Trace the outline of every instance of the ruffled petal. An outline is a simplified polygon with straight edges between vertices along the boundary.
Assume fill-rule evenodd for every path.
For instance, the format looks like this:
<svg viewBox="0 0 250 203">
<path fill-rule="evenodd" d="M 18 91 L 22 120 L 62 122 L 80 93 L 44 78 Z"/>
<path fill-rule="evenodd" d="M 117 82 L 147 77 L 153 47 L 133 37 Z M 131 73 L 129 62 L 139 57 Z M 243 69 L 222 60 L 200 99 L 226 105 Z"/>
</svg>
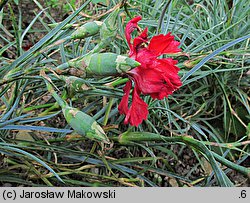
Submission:
<svg viewBox="0 0 250 203">
<path fill-rule="evenodd" d="M 134 38 L 133 45 L 134 49 L 137 50 L 138 50 L 138 47 L 143 43 L 144 43 L 148 41 L 147 36 L 148 38 L 148 29 L 147 26 L 139 36 Z"/>
<path fill-rule="evenodd" d="M 165 53 L 167 54 L 176 53 L 181 51 L 182 50 L 177 47 L 180 45 L 180 42 L 174 40 L 174 36 L 171 36 L 171 33 L 166 34 L 168 35 L 159 34 L 161 35 L 154 36 L 151 40 L 149 44 L 148 49 L 157 56 L 159 56 Z"/>
<path fill-rule="evenodd" d="M 123 89 L 124 93 L 124 94 L 120 103 L 118 107 L 118 109 L 121 115 L 122 114 L 127 114 L 129 110 L 128 109 L 128 103 L 129 99 L 130 91 L 132 87 L 132 85 L 131 81 L 128 81 L 124 87 Z"/>
<path fill-rule="evenodd" d="M 164 77 L 167 85 L 168 83 L 170 87 L 171 85 L 166 81 L 170 81 L 173 86 L 174 86 L 174 90 L 178 89 L 182 84 L 182 83 L 179 76 L 178 77 L 178 72 L 180 69 L 175 65 L 179 62 L 176 60 L 174 60 L 170 58 L 165 58 L 167 59 L 158 59 L 156 60 L 157 66 L 153 67 L 157 70 L 163 73 L 163 77 Z M 168 80 L 165 79 L 168 78 Z"/>
<path fill-rule="evenodd" d="M 131 70 L 129 73 L 134 80 L 138 87 L 138 88 L 143 94 L 148 95 L 155 99 L 163 99 L 164 97 L 168 97 L 168 95 L 173 93 L 176 90 L 182 85 L 181 81 L 178 75 L 178 72 L 179 68 L 175 65 L 177 61 L 170 59 L 156 59 L 146 68 L 144 68 L 140 66 L 136 68 Z"/>
<path fill-rule="evenodd" d="M 138 23 L 141 19 L 141 15 L 129 21 L 124 32 L 130 48 L 129 56 L 139 62 L 141 65 L 131 70 L 127 73 L 131 80 L 127 82 L 124 88 L 124 95 L 118 108 L 119 112 L 126 115 L 124 123 L 133 125 L 134 126 L 138 126 L 143 120 L 147 119 L 148 113 L 148 105 L 140 98 L 140 94 L 150 95 L 153 99 L 162 99 L 173 93 L 176 90 L 182 85 L 181 81 L 178 75 L 179 68 L 175 65 L 179 62 L 170 58 L 158 59 L 157 57 L 165 53 L 175 53 L 181 51 L 178 47 L 180 43 L 174 40 L 174 36 L 169 33 L 166 35 L 161 34 L 153 37 L 148 46 L 146 44 L 148 40 L 147 28 L 137 37 L 131 43 L 131 34 L 135 29 L 139 30 Z M 134 88 L 132 94 L 132 102 L 130 106 L 128 105 L 129 101 L 129 94 L 132 87 L 132 79 L 134 83 Z"/>
<path fill-rule="evenodd" d="M 138 49 L 135 55 L 134 59 L 140 63 L 141 63 L 141 68 L 146 68 L 152 64 L 152 62 L 156 60 L 156 56 L 146 48 L 140 48 L 142 49 Z"/>
<path fill-rule="evenodd" d="M 138 67 L 130 71 L 130 74 L 132 74 L 132 76 L 138 88 L 142 93 L 146 95 L 147 94 L 159 92 L 161 91 L 163 83 L 164 83 L 164 79 L 161 72 L 156 71 L 153 69 L 152 68 L 144 69 L 140 67 Z"/>
<path fill-rule="evenodd" d="M 138 24 L 137 23 L 143 18 L 140 16 L 138 16 L 134 18 L 129 21 L 126 26 L 125 31 L 125 36 L 131 52 L 132 50 L 133 52 L 133 48 L 131 42 L 131 34 L 134 30 L 138 28 Z"/>
<path fill-rule="evenodd" d="M 171 59 L 173 58 L 164 58 L 162 59 L 158 59 L 157 58 L 156 63 L 158 63 L 156 68 L 159 69 L 161 69 L 161 71 L 166 72 L 170 72 L 175 73 L 177 74 L 180 69 L 180 68 L 175 65 L 179 62 L 176 60 Z M 161 65 L 158 64 L 160 63 Z"/>
<path fill-rule="evenodd" d="M 131 106 L 127 114 L 126 115 L 124 123 L 126 124 L 130 123 L 129 124 L 133 126 L 137 126 L 142 123 L 143 120 L 147 119 L 148 113 L 148 106 L 139 96 L 140 92 L 135 84 L 135 87 L 133 91 L 132 100 Z"/>
<path fill-rule="evenodd" d="M 178 75 L 179 68 L 176 66 L 174 65 L 178 62 L 177 61 L 170 58 L 166 59 L 157 59 L 154 64 L 154 70 L 159 73 L 158 74 L 162 76 L 163 82 L 161 85 L 161 91 L 148 94 L 153 98 L 162 100 L 164 97 L 168 97 L 168 95 L 172 94 L 175 90 L 179 89 L 182 84 L 182 83 L 179 76 Z"/>
</svg>

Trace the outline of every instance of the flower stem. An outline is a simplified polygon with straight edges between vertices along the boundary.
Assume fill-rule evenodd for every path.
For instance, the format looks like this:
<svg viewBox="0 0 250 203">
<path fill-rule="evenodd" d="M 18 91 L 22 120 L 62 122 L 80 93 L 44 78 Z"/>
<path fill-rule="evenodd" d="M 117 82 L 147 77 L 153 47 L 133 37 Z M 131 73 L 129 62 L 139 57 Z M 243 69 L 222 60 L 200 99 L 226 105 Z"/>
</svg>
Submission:
<svg viewBox="0 0 250 203">
<path fill-rule="evenodd" d="M 130 79 L 126 78 L 120 78 L 110 83 L 104 84 L 107 86 L 114 87 L 125 83 Z"/>
<path fill-rule="evenodd" d="M 108 120 L 109 116 L 109 114 L 111 110 L 113 104 L 114 98 L 110 98 L 107 108 L 105 114 L 103 124 L 104 126 L 107 125 Z"/>
<path fill-rule="evenodd" d="M 232 162 L 227 160 L 223 157 L 209 150 L 204 143 L 193 138 L 189 136 L 184 136 L 166 137 L 158 134 L 146 132 L 126 132 L 117 137 L 109 137 L 111 140 L 116 141 L 123 145 L 130 145 L 135 143 L 133 142 L 140 142 L 159 141 L 172 142 L 176 143 L 177 142 L 184 143 L 199 150 L 200 151 L 205 154 L 210 161 L 214 162 L 214 158 L 215 159 L 226 166 L 232 169 L 236 170 L 245 175 L 249 176 L 250 174 L 250 169 L 246 168 L 247 167 L 240 166 Z"/>
</svg>

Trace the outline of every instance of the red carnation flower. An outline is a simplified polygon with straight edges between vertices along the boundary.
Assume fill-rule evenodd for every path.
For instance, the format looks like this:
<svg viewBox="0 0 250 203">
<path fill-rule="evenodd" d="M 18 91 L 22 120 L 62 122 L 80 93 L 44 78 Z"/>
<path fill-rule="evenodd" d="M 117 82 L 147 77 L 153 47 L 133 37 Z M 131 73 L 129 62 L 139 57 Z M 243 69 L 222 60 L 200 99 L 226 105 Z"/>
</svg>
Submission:
<svg viewBox="0 0 250 203">
<path fill-rule="evenodd" d="M 143 120 L 147 119 L 148 113 L 148 105 L 140 98 L 140 94 L 149 95 L 155 99 L 162 99 L 177 90 L 182 84 L 178 75 L 179 68 L 176 65 L 178 61 L 171 58 L 158 59 L 159 56 L 163 54 L 169 54 L 181 51 L 178 47 L 180 43 L 174 40 L 174 38 L 169 32 L 166 36 L 162 34 L 152 37 L 151 41 L 148 39 L 147 28 L 141 32 L 139 36 L 135 37 L 132 44 L 131 34 L 135 29 L 140 30 L 137 23 L 142 19 L 140 15 L 129 21 L 125 30 L 125 35 L 130 49 L 129 53 L 129 57 L 137 61 L 142 64 L 126 73 L 130 79 L 123 88 L 124 94 L 118 108 L 119 112 L 126 115 L 124 123 L 127 124 L 129 123 L 134 126 L 138 126 Z M 130 106 L 128 105 L 129 101 L 129 95 L 132 88 L 132 81 L 134 84 L 132 95 L 132 102 Z"/>
</svg>

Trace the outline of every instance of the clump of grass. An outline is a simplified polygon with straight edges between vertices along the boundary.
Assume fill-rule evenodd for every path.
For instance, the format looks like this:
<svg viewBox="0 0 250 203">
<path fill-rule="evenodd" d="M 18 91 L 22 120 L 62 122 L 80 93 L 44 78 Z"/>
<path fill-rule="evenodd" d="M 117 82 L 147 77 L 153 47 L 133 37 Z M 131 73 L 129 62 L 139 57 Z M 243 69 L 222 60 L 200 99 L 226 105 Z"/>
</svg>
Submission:
<svg viewBox="0 0 250 203">
<path fill-rule="evenodd" d="M 190 186 L 245 186 L 249 175 L 249 125 L 250 121 L 249 92 L 249 37 L 249 14 L 246 0 L 228 2 L 227 0 L 184 1 L 179 0 L 165 1 L 112 1 L 108 3 L 87 1 L 57 25 L 49 13 L 39 2 L 34 0 L 34 5 L 41 9 L 40 13 L 35 13 L 28 26 L 23 27 L 23 13 L 20 6 L 10 2 L 0 12 L 2 24 L 1 30 L 0 65 L 0 139 L 0 182 L 15 185 L 40 186 Z M 63 77 L 68 77 L 72 72 L 60 76 L 53 71 L 57 67 L 74 58 L 82 56 L 91 51 L 100 41 L 99 34 L 79 40 L 69 38 L 74 29 L 91 20 L 89 16 L 94 16 L 95 20 L 103 21 L 121 2 L 122 6 L 118 20 L 118 32 L 112 42 L 102 50 L 125 55 L 128 49 L 124 39 L 124 26 L 129 19 L 139 14 L 143 16 L 140 27 L 149 27 L 150 36 L 171 31 L 180 42 L 184 54 L 178 55 L 179 64 L 183 85 L 180 89 L 167 99 L 161 100 L 153 100 L 149 97 L 143 98 L 149 105 L 149 118 L 137 128 L 123 125 L 123 116 L 118 114 L 117 106 L 123 94 L 122 88 L 126 80 L 117 77 L 91 78 L 80 79 L 88 87 L 79 92 L 74 91 L 68 87 Z M 47 89 L 40 70 L 46 70 L 54 88 L 67 103 L 94 118 L 102 126 L 111 144 L 102 144 L 75 133 L 65 121 L 60 108 Z M 27 34 L 31 35 L 41 31 L 45 36 L 26 51 L 23 50 L 23 42 Z M 5 29 L 6 14 L 11 16 L 12 27 Z M 232 177 L 233 173 L 241 174 L 245 182 L 238 182 Z M 35 27 L 38 21 L 44 27 Z M 19 12 L 15 13 L 14 5 Z M 76 72 L 77 78 L 82 77 Z"/>
</svg>

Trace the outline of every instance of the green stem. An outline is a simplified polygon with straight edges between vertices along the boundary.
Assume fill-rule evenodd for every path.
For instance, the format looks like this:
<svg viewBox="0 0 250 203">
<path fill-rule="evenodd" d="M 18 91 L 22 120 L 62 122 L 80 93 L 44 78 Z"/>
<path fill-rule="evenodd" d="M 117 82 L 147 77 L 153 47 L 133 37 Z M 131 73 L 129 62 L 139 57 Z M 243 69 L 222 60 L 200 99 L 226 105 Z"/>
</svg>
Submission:
<svg viewBox="0 0 250 203">
<path fill-rule="evenodd" d="M 38 109 L 49 107 L 53 106 L 53 103 L 47 103 L 49 104 L 45 104 L 33 106 L 25 108 L 24 107 L 23 113 L 31 111 Z"/>
<path fill-rule="evenodd" d="M 51 107 L 47 109 L 40 114 L 38 115 L 42 116 L 47 115 L 52 111 L 58 109 L 59 107 L 59 106 L 63 107 L 60 105 L 59 104 L 57 101 L 56 103 L 55 103 L 51 106 L 49 106 Z M 66 90 L 64 93 L 63 91 L 62 98 L 63 100 L 66 99 L 66 94 L 67 96 Z M 53 94 L 52 95 L 54 98 Z"/>
<path fill-rule="evenodd" d="M 109 84 L 113 87 L 114 87 L 125 83 L 130 79 L 126 78 L 120 78 L 116 80 L 113 82 Z"/>
<path fill-rule="evenodd" d="M 69 65 L 67 61 L 66 63 L 64 63 L 56 67 L 56 70 L 61 70 L 61 71 L 66 69 L 69 68 Z"/>
<path fill-rule="evenodd" d="M 48 90 L 52 95 L 59 105 L 63 108 L 68 104 L 55 92 L 55 91 L 51 84 L 45 79 L 45 82 Z"/>
<path fill-rule="evenodd" d="M 243 145 L 248 145 L 250 144 L 250 140 L 246 140 L 248 141 L 239 142 L 231 143 L 212 143 L 208 141 L 202 141 L 202 143 L 205 143 L 203 144 L 213 146 L 226 148 L 231 149 L 235 149 L 236 147 L 245 146 Z"/>
<path fill-rule="evenodd" d="M 250 177 L 250 169 L 247 168 L 236 164 L 230 161 L 229 161 L 223 157 L 219 155 L 214 152 L 212 152 L 213 155 L 217 161 L 218 161 L 229 168 L 233 169 L 240 172 L 241 173 L 249 177 Z"/>
<path fill-rule="evenodd" d="M 105 127 L 107 125 L 109 114 L 111 110 L 113 104 L 114 98 L 110 98 L 107 108 L 105 114 L 103 124 Z"/>
<path fill-rule="evenodd" d="M 109 137 L 111 140 L 116 141 L 123 145 L 130 145 L 136 142 L 158 141 L 175 142 L 179 142 L 184 143 L 197 149 L 203 153 L 204 153 L 211 163 L 212 168 L 213 167 L 214 171 L 217 171 L 219 175 L 220 174 L 218 170 L 219 170 L 216 163 L 215 159 L 226 166 L 232 169 L 236 170 L 241 173 L 249 176 L 250 172 L 250 169 L 240 166 L 232 162 L 225 159 L 219 155 L 214 152 L 210 151 L 201 141 L 196 140 L 193 138 L 188 136 L 168 137 L 163 136 L 158 134 L 151 133 L 145 132 L 147 133 L 135 132 L 127 132 L 122 134 L 118 137 Z"/>
<path fill-rule="evenodd" d="M 94 53 L 98 53 L 99 52 L 111 43 L 111 40 L 110 39 L 106 39 L 104 40 L 103 40 L 92 49 L 89 53 L 94 54 Z"/>
</svg>

